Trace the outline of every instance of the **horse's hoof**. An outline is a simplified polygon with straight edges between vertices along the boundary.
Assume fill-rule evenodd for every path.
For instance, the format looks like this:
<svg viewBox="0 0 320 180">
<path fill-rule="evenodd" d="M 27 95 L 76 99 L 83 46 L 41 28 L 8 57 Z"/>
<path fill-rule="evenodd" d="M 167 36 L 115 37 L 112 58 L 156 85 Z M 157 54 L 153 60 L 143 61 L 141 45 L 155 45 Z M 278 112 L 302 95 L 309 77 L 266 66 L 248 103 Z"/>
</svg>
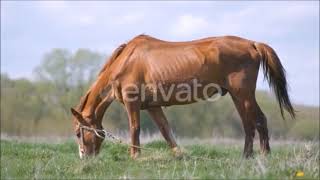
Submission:
<svg viewBox="0 0 320 180">
<path fill-rule="evenodd" d="M 261 150 L 260 153 L 261 155 L 266 156 L 270 155 L 271 152 L 270 149 L 268 150 Z"/>
<path fill-rule="evenodd" d="M 181 159 L 182 158 L 184 154 L 179 147 L 176 147 L 172 148 L 172 150 L 174 157 L 179 158 L 177 159 Z"/>
<path fill-rule="evenodd" d="M 135 160 L 136 159 L 140 156 L 140 153 L 138 152 L 134 152 L 136 153 L 132 153 L 130 154 L 131 158 Z"/>
<path fill-rule="evenodd" d="M 252 152 L 244 152 L 243 157 L 243 158 L 248 159 L 254 158 L 254 153 Z"/>
</svg>

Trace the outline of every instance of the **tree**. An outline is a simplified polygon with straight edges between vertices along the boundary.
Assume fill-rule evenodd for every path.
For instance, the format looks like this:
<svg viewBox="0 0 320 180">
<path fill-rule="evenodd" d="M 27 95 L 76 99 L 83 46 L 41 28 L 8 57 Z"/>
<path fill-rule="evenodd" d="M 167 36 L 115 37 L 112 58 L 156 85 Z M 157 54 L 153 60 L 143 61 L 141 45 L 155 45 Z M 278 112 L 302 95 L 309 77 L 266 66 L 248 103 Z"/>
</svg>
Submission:
<svg viewBox="0 0 320 180">
<path fill-rule="evenodd" d="M 39 66 L 35 68 L 34 73 L 35 78 L 38 83 L 38 92 L 42 94 L 42 98 L 47 102 L 52 103 L 61 108 L 64 112 L 66 119 L 69 114 L 68 109 L 72 106 L 74 106 L 76 102 L 84 92 L 88 89 L 89 85 L 95 78 L 98 72 L 98 69 L 103 61 L 103 55 L 91 51 L 86 49 L 80 49 L 73 54 L 68 51 L 64 49 L 55 49 L 45 55 L 42 62 Z"/>
</svg>

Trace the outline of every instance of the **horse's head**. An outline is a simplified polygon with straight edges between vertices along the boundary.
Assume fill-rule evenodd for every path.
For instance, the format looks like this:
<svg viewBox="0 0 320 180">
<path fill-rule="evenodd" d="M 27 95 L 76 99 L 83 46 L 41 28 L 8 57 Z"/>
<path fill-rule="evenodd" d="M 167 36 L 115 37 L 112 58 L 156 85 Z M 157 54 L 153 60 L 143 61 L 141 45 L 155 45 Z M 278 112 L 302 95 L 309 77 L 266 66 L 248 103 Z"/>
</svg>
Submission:
<svg viewBox="0 0 320 180">
<path fill-rule="evenodd" d="M 79 152 L 80 158 L 84 157 L 98 154 L 100 149 L 101 144 L 105 136 L 101 123 L 96 123 L 92 118 L 84 117 L 81 112 L 79 112 L 71 107 L 71 111 L 74 117 L 73 118 L 73 127 L 77 137 L 77 141 L 79 146 Z"/>
</svg>

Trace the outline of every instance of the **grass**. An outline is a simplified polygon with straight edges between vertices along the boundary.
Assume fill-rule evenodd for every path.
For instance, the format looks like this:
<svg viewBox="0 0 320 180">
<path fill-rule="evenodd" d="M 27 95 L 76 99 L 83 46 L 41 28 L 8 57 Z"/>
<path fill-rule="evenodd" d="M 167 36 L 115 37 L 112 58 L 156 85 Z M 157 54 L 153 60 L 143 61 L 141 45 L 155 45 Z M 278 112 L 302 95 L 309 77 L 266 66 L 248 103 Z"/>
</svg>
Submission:
<svg viewBox="0 0 320 180">
<path fill-rule="evenodd" d="M 59 144 L 20 142 L 12 140 L 1 140 L 1 179 L 17 178 L 30 179 L 58 178 L 63 179 L 112 179 L 117 178 L 130 179 L 134 178 L 155 179 L 191 178 L 212 179 L 237 179 L 241 178 L 248 179 L 319 179 L 319 143 L 309 142 L 290 145 L 275 145 L 272 150 L 272 154 L 266 157 L 256 153 L 254 158 L 246 160 L 241 158 L 242 151 L 242 147 L 238 145 L 188 145 L 182 147 L 186 155 L 183 159 L 177 159 L 173 157 L 165 142 L 161 141 L 153 141 L 144 145 L 144 147 L 153 148 L 153 151 L 143 151 L 140 157 L 136 160 L 129 159 L 128 148 L 124 145 L 104 143 L 101 152 L 97 157 L 88 159 L 80 160 L 77 153 L 77 145 L 71 141 L 64 142 Z M 304 173 L 303 177 L 296 177 L 296 172 Z M 201 160 L 194 157 L 202 157 Z"/>
</svg>

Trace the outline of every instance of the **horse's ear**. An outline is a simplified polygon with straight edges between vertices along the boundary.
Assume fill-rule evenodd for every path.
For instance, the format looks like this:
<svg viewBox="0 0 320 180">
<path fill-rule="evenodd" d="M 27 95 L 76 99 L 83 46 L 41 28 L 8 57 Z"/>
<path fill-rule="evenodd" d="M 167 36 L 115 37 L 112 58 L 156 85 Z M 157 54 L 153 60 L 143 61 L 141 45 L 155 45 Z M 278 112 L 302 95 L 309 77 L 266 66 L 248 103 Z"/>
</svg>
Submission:
<svg viewBox="0 0 320 180">
<path fill-rule="evenodd" d="M 71 112 L 76 118 L 79 122 L 79 123 L 83 124 L 85 121 L 81 113 L 76 110 L 73 108 L 71 108 Z"/>
</svg>

